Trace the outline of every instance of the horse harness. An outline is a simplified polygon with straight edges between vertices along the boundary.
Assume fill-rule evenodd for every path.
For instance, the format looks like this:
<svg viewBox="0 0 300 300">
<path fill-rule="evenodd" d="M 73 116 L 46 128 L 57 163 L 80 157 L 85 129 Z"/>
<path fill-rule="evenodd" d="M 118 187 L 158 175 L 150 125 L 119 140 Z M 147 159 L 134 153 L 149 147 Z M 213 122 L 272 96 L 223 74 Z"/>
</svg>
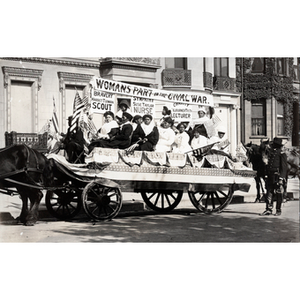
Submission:
<svg viewBox="0 0 300 300">
<path fill-rule="evenodd" d="M 43 189 L 43 188 L 40 183 L 36 182 L 28 173 L 29 172 L 33 172 L 43 174 L 44 168 L 40 170 L 40 165 L 38 161 L 38 158 L 35 152 L 25 144 L 24 145 L 27 152 L 27 157 L 26 164 L 24 168 L 7 173 L 1 176 L 0 175 L 0 179 L 3 179 L 10 182 L 35 188 L 39 189 Z M 20 182 L 7 177 L 10 177 L 22 173 L 26 173 L 27 177 L 34 185 L 33 185 Z M 29 166 L 30 160 L 30 153 L 33 153 L 34 157 L 35 157 L 36 167 L 31 167 Z"/>
</svg>

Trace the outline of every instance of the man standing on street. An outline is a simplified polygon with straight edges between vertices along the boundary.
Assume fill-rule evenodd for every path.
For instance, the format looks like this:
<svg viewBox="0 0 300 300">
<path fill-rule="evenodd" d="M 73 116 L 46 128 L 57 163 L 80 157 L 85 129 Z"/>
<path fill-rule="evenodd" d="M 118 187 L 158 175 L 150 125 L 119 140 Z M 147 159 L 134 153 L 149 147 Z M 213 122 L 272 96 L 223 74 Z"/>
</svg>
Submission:
<svg viewBox="0 0 300 300">
<path fill-rule="evenodd" d="M 281 216 L 281 208 L 283 197 L 283 184 L 286 183 L 287 168 L 287 158 L 286 154 L 282 150 L 283 145 L 281 138 L 275 137 L 272 143 L 271 141 L 271 146 L 270 150 L 268 154 L 268 163 L 266 167 L 267 172 L 266 185 L 267 192 L 266 203 L 266 209 L 261 215 L 272 215 L 273 203 L 276 199 L 276 211 L 275 216 Z"/>
</svg>

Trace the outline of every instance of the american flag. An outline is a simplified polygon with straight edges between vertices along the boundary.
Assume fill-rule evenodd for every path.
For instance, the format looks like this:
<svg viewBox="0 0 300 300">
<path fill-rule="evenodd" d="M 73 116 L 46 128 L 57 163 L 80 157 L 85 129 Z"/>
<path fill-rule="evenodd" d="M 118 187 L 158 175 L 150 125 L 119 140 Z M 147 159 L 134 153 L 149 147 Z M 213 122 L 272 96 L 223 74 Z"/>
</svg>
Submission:
<svg viewBox="0 0 300 300">
<path fill-rule="evenodd" d="M 89 117 L 88 112 L 84 111 L 83 110 L 79 118 L 79 126 L 82 130 L 85 136 L 85 138 L 88 142 L 89 138 L 87 137 L 91 136 L 93 138 L 97 138 L 97 129 L 92 119 Z"/>
<path fill-rule="evenodd" d="M 52 122 L 56 133 L 60 132 L 59 131 L 59 126 L 57 114 L 55 102 L 54 96 L 53 98 L 53 109 Z"/>
<path fill-rule="evenodd" d="M 82 111 L 86 106 L 88 102 L 88 98 L 86 97 L 85 96 L 82 100 L 78 92 L 77 90 L 74 100 L 73 109 L 73 113 L 70 127 L 70 131 L 74 130 L 77 126 L 78 120 L 80 115 Z"/>
<path fill-rule="evenodd" d="M 208 153 L 211 149 L 216 143 L 215 143 L 205 146 L 195 149 L 192 150 L 194 156 L 197 157 L 202 156 Z"/>
</svg>

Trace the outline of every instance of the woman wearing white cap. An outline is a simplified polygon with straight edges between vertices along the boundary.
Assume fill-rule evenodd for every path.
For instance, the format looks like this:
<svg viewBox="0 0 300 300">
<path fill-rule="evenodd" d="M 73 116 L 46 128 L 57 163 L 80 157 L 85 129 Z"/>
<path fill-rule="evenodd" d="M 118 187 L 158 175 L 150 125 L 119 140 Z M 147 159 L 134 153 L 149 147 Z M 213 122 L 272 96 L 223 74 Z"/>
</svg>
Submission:
<svg viewBox="0 0 300 300">
<path fill-rule="evenodd" d="M 207 134 L 206 129 L 203 124 L 207 121 L 209 120 L 209 119 L 206 114 L 206 112 L 204 108 L 200 108 L 198 111 L 198 116 L 200 117 L 191 121 L 186 129 L 189 133 L 191 138 L 193 138 L 195 130 L 197 129 L 200 133 L 200 135 L 207 137 Z M 193 130 L 192 131 L 192 132 L 189 131 Z"/>
<path fill-rule="evenodd" d="M 208 120 L 210 119 L 206 116 L 206 112 L 204 108 L 200 108 L 198 112 L 198 114 L 199 118 L 192 120 L 189 124 L 187 130 L 190 128 L 195 129 L 195 126 L 205 124 L 203 123 L 207 121 Z"/>
<path fill-rule="evenodd" d="M 224 152 L 229 153 L 229 143 L 226 143 L 227 138 L 225 137 L 226 131 L 225 127 L 223 126 L 219 126 L 217 132 L 218 130 L 218 136 L 213 136 L 208 140 L 208 144 L 210 144 L 218 142 L 220 143 L 218 143 L 212 147 L 212 149 L 224 151 Z M 223 142 L 225 143 L 222 143 Z"/>
</svg>

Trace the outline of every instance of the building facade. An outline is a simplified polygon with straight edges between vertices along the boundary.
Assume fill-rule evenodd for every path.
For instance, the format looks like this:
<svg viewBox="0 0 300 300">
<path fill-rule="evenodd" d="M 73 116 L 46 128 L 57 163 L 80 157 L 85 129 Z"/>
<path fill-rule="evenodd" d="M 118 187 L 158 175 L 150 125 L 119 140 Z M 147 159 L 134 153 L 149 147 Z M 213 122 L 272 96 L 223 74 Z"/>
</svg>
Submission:
<svg viewBox="0 0 300 300">
<path fill-rule="evenodd" d="M 299 102 L 300 80 L 299 76 L 300 70 L 299 68 L 300 64 L 299 58 L 283 58 L 279 57 L 273 58 L 264 58 L 256 57 L 254 58 L 237 58 L 237 84 L 238 90 L 241 94 L 241 117 L 243 121 L 241 129 L 242 138 L 243 142 L 247 143 L 252 142 L 259 145 L 261 139 L 272 139 L 276 136 L 282 138 L 287 147 L 295 146 L 299 146 Z"/>
<path fill-rule="evenodd" d="M 230 142 L 230 150 L 233 154 L 241 140 L 241 131 L 242 123 L 240 111 L 240 93 L 237 89 L 236 84 L 237 67 L 235 58 L 198 58 L 194 57 L 182 58 L 163 57 L 157 58 L 146 57 L 142 58 L 121 57 L 91 58 L 10 58 L 0 58 L 0 66 L 2 70 L 0 77 L 0 148 L 5 146 L 4 136 L 6 131 L 29 132 L 39 132 L 45 123 L 52 117 L 53 105 L 53 98 L 55 100 L 60 127 L 60 131 L 67 132 L 67 119 L 72 113 L 74 96 L 77 91 L 83 96 L 90 81 L 94 76 L 136 85 L 158 89 L 176 91 L 202 93 L 213 96 L 215 114 L 221 121 L 227 132 L 227 136 Z M 158 102 L 155 107 L 155 119 L 160 119 L 162 107 L 171 103 Z M 100 126 L 103 121 L 102 116 L 97 116 L 95 120 L 96 126 Z M 194 105 L 192 109 L 193 117 L 197 117 L 198 107 Z"/>
</svg>

